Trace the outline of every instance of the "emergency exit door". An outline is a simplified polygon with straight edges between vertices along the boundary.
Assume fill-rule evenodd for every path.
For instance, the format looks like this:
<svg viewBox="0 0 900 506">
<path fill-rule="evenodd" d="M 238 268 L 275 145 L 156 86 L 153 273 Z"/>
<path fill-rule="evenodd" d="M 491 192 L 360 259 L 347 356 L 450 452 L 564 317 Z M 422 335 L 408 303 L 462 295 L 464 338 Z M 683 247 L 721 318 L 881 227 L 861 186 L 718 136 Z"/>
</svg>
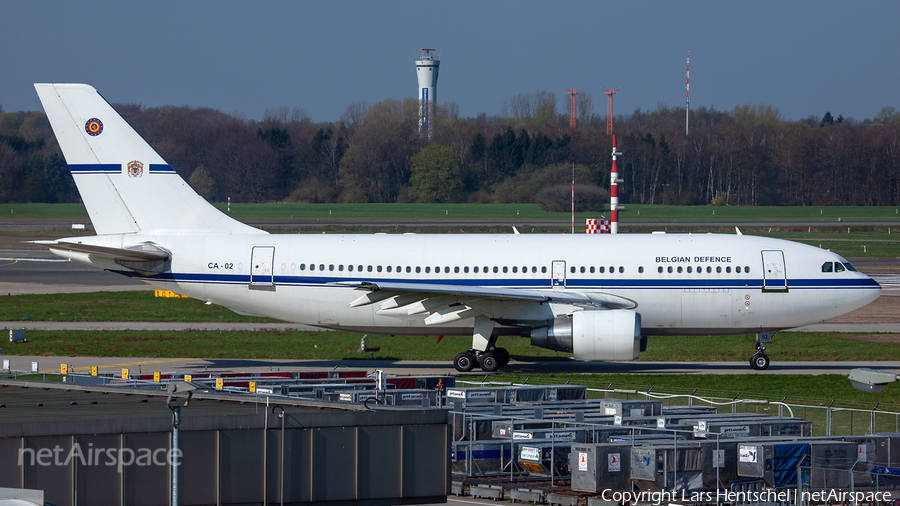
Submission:
<svg viewBox="0 0 900 506">
<path fill-rule="evenodd" d="M 783 252 L 780 250 L 762 250 L 763 272 L 763 292 L 784 292 L 788 291 Z"/>
<path fill-rule="evenodd" d="M 274 261 L 275 247 L 258 246 L 252 248 L 251 259 L 250 283 L 248 287 L 252 289 L 271 290 L 275 290 L 274 275 Z"/>
</svg>

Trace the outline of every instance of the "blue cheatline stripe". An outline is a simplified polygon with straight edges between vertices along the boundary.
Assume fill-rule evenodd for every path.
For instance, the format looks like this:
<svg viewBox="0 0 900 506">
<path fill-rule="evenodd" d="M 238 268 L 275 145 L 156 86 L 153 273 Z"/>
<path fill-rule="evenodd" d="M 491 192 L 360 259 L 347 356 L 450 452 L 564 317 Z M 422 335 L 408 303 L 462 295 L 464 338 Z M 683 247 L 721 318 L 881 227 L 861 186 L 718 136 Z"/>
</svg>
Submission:
<svg viewBox="0 0 900 506">
<path fill-rule="evenodd" d="M 344 281 L 399 282 L 428 285 L 433 284 L 478 287 L 547 290 L 551 288 L 551 279 L 439 279 L 377 278 L 361 276 L 274 276 L 275 285 L 322 286 L 344 288 L 328 284 Z M 577 280 L 569 279 L 566 288 L 588 290 L 640 289 L 730 289 L 734 290 L 761 289 L 763 285 L 761 279 L 733 280 L 647 280 L 635 279 L 613 280 Z M 149 277 L 130 271 L 115 271 L 126 276 L 187 283 L 218 284 L 246 284 L 250 282 L 250 275 L 220 274 L 161 273 Z M 788 287 L 792 289 L 872 289 L 881 287 L 875 281 L 870 279 L 788 279 Z M 271 275 L 257 277 L 266 281 L 271 280 Z"/>
<path fill-rule="evenodd" d="M 166 164 L 149 164 L 149 171 L 151 174 L 164 173 L 171 173 L 173 174 L 177 172 L 170 166 Z"/>
<path fill-rule="evenodd" d="M 121 164 L 70 164 L 69 167 L 71 173 L 76 174 L 98 174 L 121 173 Z"/>
</svg>

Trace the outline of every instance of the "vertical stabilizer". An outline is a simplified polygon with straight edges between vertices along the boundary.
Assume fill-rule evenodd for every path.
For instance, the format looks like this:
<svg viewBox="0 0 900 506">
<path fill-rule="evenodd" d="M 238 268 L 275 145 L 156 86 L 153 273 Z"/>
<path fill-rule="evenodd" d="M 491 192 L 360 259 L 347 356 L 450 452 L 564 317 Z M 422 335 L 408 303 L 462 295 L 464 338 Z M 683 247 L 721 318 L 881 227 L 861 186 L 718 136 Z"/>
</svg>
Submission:
<svg viewBox="0 0 900 506">
<path fill-rule="evenodd" d="M 235 220 L 217 210 L 194 191 L 162 158 L 112 107 L 93 87 L 83 84 L 34 84 L 97 234 L 144 233 L 176 234 L 237 233 L 266 233 Z"/>
</svg>

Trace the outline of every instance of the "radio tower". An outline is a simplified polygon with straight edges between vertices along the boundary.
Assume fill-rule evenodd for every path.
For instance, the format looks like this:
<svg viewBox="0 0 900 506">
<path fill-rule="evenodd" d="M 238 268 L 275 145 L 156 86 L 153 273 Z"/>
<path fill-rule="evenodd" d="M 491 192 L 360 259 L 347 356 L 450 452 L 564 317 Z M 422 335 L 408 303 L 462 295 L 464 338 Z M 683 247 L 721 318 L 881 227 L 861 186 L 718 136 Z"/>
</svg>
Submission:
<svg viewBox="0 0 900 506">
<path fill-rule="evenodd" d="M 687 60 L 686 83 L 686 136 L 689 132 L 689 103 L 690 99 L 689 90 L 689 67 L 690 69 L 689 62 L 690 60 L 689 55 L 689 51 L 687 54 Z"/>
<path fill-rule="evenodd" d="M 580 91 L 575 89 L 570 89 L 568 92 L 571 98 L 570 103 L 570 129 L 574 131 L 576 127 L 576 96 Z"/>
<path fill-rule="evenodd" d="M 613 130 L 613 96 L 617 93 L 618 89 L 610 89 L 608 90 L 604 90 L 604 92 L 608 97 L 607 120 L 607 134 L 612 136 Z"/>
</svg>

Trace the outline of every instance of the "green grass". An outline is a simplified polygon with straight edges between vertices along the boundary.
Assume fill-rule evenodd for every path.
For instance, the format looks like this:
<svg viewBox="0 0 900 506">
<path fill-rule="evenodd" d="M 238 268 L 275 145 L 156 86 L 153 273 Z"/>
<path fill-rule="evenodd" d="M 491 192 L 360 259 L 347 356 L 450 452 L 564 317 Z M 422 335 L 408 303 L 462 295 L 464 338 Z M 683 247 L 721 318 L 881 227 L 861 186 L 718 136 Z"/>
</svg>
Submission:
<svg viewBox="0 0 900 506">
<path fill-rule="evenodd" d="M 167 322 L 276 322 L 272 319 L 241 316 L 226 308 L 215 305 L 207 305 L 201 300 L 185 298 L 156 298 L 153 291 L 127 291 L 125 292 L 104 292 L 61 294 L 31 294 L 0 297 L 0 321 L 19 321 L 28 319 L 34 321 L 144 321 Z"/>
<path fill-rule="evenodd" d="M 551 221 L 568 222 L 571 218 L 570 213 L 543 213 L 538 204 L 326 204 L 232 203 L 230 215 L 237 220 L 255 222 L 401 222 L 432 221 L 471 222 L 499 221 L 524 223 Z M 900 207 L 843 206 L 775 207 L 673 206 L 626 204 L 620 214 L 620 221 L 630 223 L 654 221 L 673 223 L 685 222 L 814 221 L 837 223 L 839 219 L 843 221 L 879 221 L 900 222 Z M 86 222 L 87 214 L 82 204 L 0 204 L 0 221 L 29 219 L 33 220 L 50 219 Z M 576 227 L 583 224 L 585 218 L 598 218 L 600 213 L 580 213 L 576 214 Z M 224 212 L 227 204 L 219 203 L 214 205 Z"/>
</svg>

